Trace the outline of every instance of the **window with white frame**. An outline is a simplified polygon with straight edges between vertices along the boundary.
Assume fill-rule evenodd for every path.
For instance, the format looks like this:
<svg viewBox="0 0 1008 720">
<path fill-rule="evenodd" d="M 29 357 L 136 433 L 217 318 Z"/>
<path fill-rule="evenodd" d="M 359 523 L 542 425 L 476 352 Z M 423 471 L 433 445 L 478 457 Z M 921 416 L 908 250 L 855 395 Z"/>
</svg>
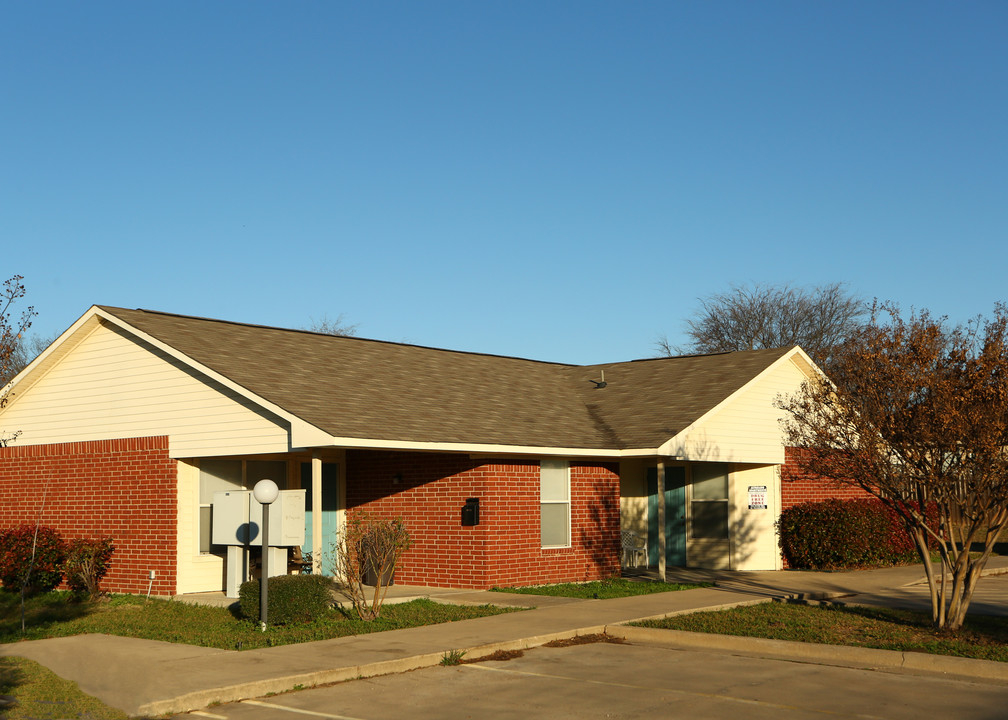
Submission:
<svg viewBox="0 0 1008 720">
<path fill-rule="evenodd" d="M 541 547 L 546 548 L 570 547 L 570 476 L 569 463 L 564 460 L 543 459 L 540 464 L 540 503 Z"/>
</svg>

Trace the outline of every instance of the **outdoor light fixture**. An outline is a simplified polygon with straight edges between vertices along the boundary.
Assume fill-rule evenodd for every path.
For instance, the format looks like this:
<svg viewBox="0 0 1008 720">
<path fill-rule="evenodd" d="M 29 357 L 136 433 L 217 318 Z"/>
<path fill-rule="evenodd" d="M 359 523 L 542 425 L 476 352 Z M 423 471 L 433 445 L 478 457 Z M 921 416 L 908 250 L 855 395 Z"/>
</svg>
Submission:
<svg viewBox="0 0 1008 720">
<path fill-rule="evenodd" d="M 261 631 L 265 632 L 267 621 L 269 564 L 269 546 L 268 542 L 269 524 L 269 507 L 277 498 L 279 494 L 279 488 L 273 480 L 263 479 L 256 483 L 253 489 L 253 497 L 263 506 L 262 519 L 262 544 L 260 590 L 260 625 Z"/>
</svg>

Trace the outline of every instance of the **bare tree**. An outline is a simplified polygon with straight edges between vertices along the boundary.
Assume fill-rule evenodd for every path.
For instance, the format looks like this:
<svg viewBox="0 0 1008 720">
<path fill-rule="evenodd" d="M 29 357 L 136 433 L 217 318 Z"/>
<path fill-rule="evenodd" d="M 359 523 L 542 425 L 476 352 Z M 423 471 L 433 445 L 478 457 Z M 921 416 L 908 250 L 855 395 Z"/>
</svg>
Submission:
<svg viewBox="0 0 1008 720">
<path fill-rule="evenodd" d="M 54 341 L 55 337 L 44 337 L 37 334 L 33 334 L 29 336 L 22 336 L 11 354 L 9 366 L 6 376 L 0 377 L 0 385 L 4 385 L 11 380 Z"/>
<path fill-rule="evenodd" d="M 950 328 L 924 311 L 903 318 L 897 305 L 874 305 L 869 319 L 847 342 L 835 349 L 830 376 L 806 383 L 798 394 L 779 403 L 791 416 L 784 426 L 790 444 L 799 448 L 798 463 L 805 472 L 835 482 L 857 486 L 874 495 L 899 515 L 921 558 L 931 593 L 932 617 L 937 628 L 960 629 L 978 581 L 1002 529 L 1008 524 L 1008 308 L 999 304 L 992 319 Z M 931 563 L 932 547 L 942 558 L 938 569 Z"/>
<path fill-rule="evenodd" d="M 867 315 L 867 304 L 861 299 L 850 294 L 842 283 L 833 283 L 809 289 L 761 284 L 734 286 L 729 290 L 700 299 L 701 307 L 687 323 L 688 345 L 682 348 L 672 345 L 665 335 L 656 340 L 660 354 L 671 356 L 686 353 L 709 353 L 784 347 L 799 345 L 819 363 L 827 365 L 833 347 L 843 342 Z"/>
<path fill-rule="evenodd" d="M 341 313 L 335 320 L 330 319 L 327 315 L 323 315 L 321 319 L 317 320 L 312 318 L 310 323 L 305 329 L 313 332 L 338 336 L 356 336 L 359 324 L 348 324 L 344 318 L 344 314 Z"/>
<path fill-rule="evenodd" d="M 392 583 L 395 570 L 401 557 L 411 547 L 411 538 L 401 518 L 376 518 L 367 513 L 352 513 L 333 548 L 336 560 L 335 578 L 342 591 L 350 599 L 361 620 L 372 620 L 379 617 L 388 587 Z M 367 583 L 374 583 L 369 600 Z"/>
<path fill-rule="evenodd" d="M 32 306 L 25 309 L 16 319 L 12 317 L 13 307 L 17 301 L 25 296 L 26 292 L 21 275 L 15 275 L 4 282 L 2 295 L 0 295 L 0 408 L 6 403 L 5 387 L 16 373 L 12 371 L 16 364 L 24 333 L 30 326 L 36 312 Z M 11 438 L 0 437 L 0 446 Z"/>
</svg>

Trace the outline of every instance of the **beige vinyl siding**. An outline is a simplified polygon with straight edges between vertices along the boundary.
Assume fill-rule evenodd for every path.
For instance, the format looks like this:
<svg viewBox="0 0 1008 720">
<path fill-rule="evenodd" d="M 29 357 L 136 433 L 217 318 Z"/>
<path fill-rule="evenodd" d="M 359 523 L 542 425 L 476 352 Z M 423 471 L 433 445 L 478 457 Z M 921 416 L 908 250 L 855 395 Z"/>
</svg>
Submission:
<svg viewBox="0 0 1008 720">
<path fill-rule="evenodd" d="M 631 530 L 646 539 L 648 530 L 648 512 L 647 469 L 649 464 L 653 464 L 655 460 L 625 460 L 620 463 L 620 522 L 621 530 Z"/>
<path fill-rule="evenodd" d="M 237 394 L 187 370 L 175 359 L 102 323 L 26 391 L 20 392 L 0 415 L 0 431 L 21 431 L 17 444 L 35 444 L 162 435 L 169 435 L 169 452 L 173 457 L 286 452 L 289 446 L 289 432 L 281 420 L 256 409 Z"/>
<path fill-rule="evenodd" d="M 782 463 L 784 459 L 783 438 L 780 421 L 784 413 L 774 405 L 778 397 L 796 392 L 806 376 L 793 361 L 785 360 L 769 368 L 752 382 L 674 438 L 668 445 L 668 455 L 696 461 L 767 463 Z"/>
<path fill-rule="evenodd" d="M 199 468 L 195 462 L 179 461 L 177 496 L 178 519 L 177 540 L 177 594 L 200 592 L 221 591 L 224 581 L 224 560 L 220 556 L 209 554 L 200 555 L 198 534 L 199 522 Z"/>
</svg>

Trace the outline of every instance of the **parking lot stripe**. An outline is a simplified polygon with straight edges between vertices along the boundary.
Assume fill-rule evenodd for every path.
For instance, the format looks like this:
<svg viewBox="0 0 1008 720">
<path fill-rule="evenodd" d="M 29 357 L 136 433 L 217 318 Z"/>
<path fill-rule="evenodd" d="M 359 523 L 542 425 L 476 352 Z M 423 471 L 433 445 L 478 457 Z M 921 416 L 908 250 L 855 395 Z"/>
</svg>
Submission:
<svg viewBox="0 0 1008 720">
<path fill-rule="evenodd" d="M 887 720 L 880 716 L 858 714 L 852 715 L 828 711 L 742 698 L 730 697 L 723 695 L 682 690 L 662 686 L 661 691 L 687 696 L 693 696 L 721 700 L 728 702 L 793 711 L 816 713 L 829 716 L 838 716 L 859 718 L 863 720 Z M 460 667 L 502 673 L 562 680 L 638 690 L 656 691 L 654 685 L 640 685 L 551 674 L 540 673 L 487 666 L 479 664 L 465 664 Z"/>
<path fill-rule="evenodd" d="M 339 715 L 283 706 L 277 704 L 254 700 L 243 700 L 242 703 L 245 704 L 277 710 L 323 718 L 331 720 L 362 720 L 361 718 Z"/>
</svg>

